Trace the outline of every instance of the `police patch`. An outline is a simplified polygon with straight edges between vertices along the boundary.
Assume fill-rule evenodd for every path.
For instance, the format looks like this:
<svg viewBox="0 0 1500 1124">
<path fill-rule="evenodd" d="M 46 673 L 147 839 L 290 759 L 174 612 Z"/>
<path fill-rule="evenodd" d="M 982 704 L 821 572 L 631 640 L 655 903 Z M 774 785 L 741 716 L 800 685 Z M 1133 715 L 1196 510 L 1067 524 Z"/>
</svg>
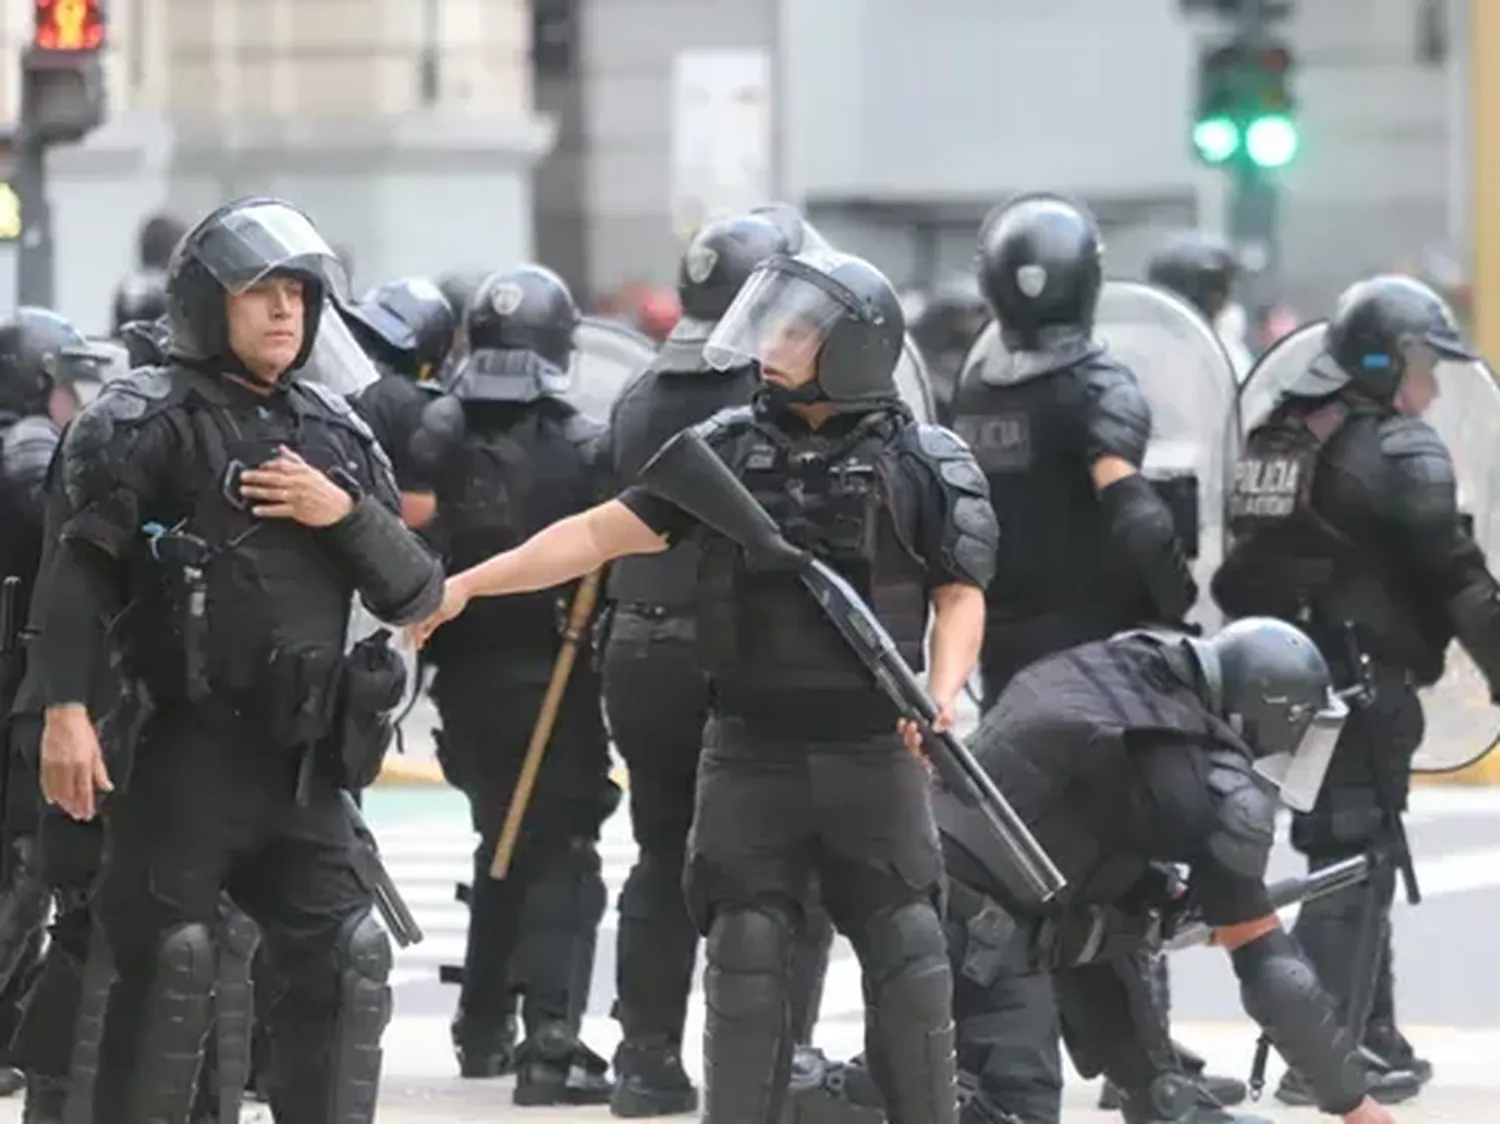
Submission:
<svg viewBox="0 0 1500 1124">
<path fill-rule="evenodd" d="M 1033 457 L 1029 417 L 1023 413 L 1007 413 L 992 416 L 972 417 L 959 419 L 959 434 L 968 441 L 981 468 L 988 473 L 1022 472 L 1030 469 Z"/>
<path fill-rule="evenodd" d="M 690 249 L 685 256 L 684 265 L 686 273 L 690 281 L 695 284 L 703 284 L 712 274 L 719 260 L 719 253 L 710 247 L 700 246 Z"/>
<path fill-rule="evenodd" d="M 525 295 L 520 285 L 512 282 L 505 282 L 496 286 L 491 295 L 491 306 L 497 315 L 504 316 L 510 316 L 517 312 L 524 302 Z"/>
<path fill-rule="evenodd" d="M 1038 297 L 1046 287 L 1048 276 L 1045 268 L 1036 264 L 1028 264 L 1018 268 L 1015 276 L 1017 285 L 1022 294 L 1031 299 Z"/>
</svg>

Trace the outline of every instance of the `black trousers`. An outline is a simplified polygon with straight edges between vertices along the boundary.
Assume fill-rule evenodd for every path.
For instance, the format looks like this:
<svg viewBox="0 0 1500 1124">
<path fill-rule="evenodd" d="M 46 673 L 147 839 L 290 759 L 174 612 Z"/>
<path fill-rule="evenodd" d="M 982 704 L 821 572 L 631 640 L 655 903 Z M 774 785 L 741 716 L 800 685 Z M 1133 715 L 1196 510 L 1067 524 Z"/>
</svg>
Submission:
<svg viewBox="0 0 1500 1124">
<path fill-rule="evenodd" d="M 440 666 L 431 692 L 444 725 L 438 752 L 447 779 L 467 796 L 477 843 L 470 896 L 470 928 L 454 1035 L 459 1044 L 481 1045 L 513 1020 L 519 999 L 528 1033 L 564 1022 L 575 1035 L 586 1007 L 597 931 L 606 902 L 597 844 L 602 823 L 618 804 L 619 791 L 609 778 L 609 758 L 599 700 L 599 678 L 581 661 L 576 664 L 550 737 L 507 878 L 495 881 L 488 873 L 545 691 L 546 666 L 524 669 L 487 655 L 452 666 Z"/>
</svg>

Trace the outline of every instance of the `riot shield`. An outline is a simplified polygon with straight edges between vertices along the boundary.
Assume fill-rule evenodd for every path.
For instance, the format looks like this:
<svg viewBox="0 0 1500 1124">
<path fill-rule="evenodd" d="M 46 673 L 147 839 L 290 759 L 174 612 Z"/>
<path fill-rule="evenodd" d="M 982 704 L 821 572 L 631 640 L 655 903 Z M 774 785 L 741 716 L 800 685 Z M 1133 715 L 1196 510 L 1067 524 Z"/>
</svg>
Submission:
<svg viewBox="0 0 1500 1124">
<path fill-rule="evenodd" d="M 1236 381 L 1233 365 L 1211 326 L 1189 304 L 1158 288 L 1135 282 L 1111 280 L 1103 285 L 1096 320 L 1096 334 L 1111 355 L 1134 374 L 1152 409 L 1153 429 L 1143 468 L 1184 529 L 1200 594 L 1190 618 L 1212 632 L 1222 618 L 1208 591 L 1212 575 L 1222 561 L 1224 485 L 1237 452 L 1240 433 L 1237 416 Z M 980 376 L 980 368 L 1008 361 L 997 323 L 992 321 L 977 337 L 960 367 L 959 384 Z M 1196 519 L 1196 534 L 1187 526 Z"/>
<path fill-rule="evenodd" d="M 1425 417 L 1449 447 L 1456 471 L 1460 512 L 1492 566 L 1500 556 L 1500 459 L 1494 451 L 1500 446 L 1500 389 L 1486 363 L 1443 360 L 1436 368 L 1439 393 Z M 1445 773 L 1460 770 L 1482 758 L 1500 742 L 1500 713 L 1491 705 L 1487 683 L 1465 652 L 1455 643 L 1449 647 L 1444 678 L 1422 692 L 1426 721 L 1425 738 L 1413 761 L 1414 772 Z M 1240 414 L 1245 433 L 1265 418 L 1287 390 L 1323 352 L 1325 321 L 1304 325 L 1278 342 L 1252 369 L 1240 391 Z"/>
<path fill-rule="evenodd" d="M 613 405 L 629 382 L 652 362 L 656 353 L 656 345 L 647 337 L 626 325 L 596 317 L 585 317 L 574 332 L 574 351 L 565 399 L 583 414 L 600 423 L 608 423 Z"/>
<path fill-rule="evenodd" d="M 296 377 L 318 383 L 346 398 L 352 398 L 380 379 L 380 373 L 369 356 L 358 343 L 332 302 L 325 302 L 313 346 L 306 362 L 296 373 Z"/>
<path fill-rule="evenodd" d="M 925 359 L 908 333 L 904 340 L 902 354 L 895 369 L 894 376 L 897 389 L 903 401 L 912 412 L 916 421 L 925 424 L 934 423 L 937 419 L 934 391 Z"/>
</svg>

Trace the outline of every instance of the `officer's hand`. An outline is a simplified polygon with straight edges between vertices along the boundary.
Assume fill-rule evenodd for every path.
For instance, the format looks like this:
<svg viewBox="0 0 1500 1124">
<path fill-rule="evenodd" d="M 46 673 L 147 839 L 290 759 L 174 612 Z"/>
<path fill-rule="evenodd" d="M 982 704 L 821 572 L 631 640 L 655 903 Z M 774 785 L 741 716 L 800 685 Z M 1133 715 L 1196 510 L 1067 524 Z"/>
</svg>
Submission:
<svg viewBox="0 0 1500 1124">
<path fill-rule="evenodd" d="M 262 518 L 291 519 L 308 527 L 319 528 L 329 527 L 348 516 L 353 507 L 353 498 L 321 471 L 310 465 L 291 449 L 282 446 L 275 459 L 241 473 L 240 492 L 255 504 L 251 513 Z"/>
<path fill-rule="evenodd" d="M 926 761 L 923 739 L 923 727 L 914 720 L 903 719 L 898 722 L 898 729 L 909 751 L 921 760 Z M 955 707 L 953 702 L 938 701 L 938 714 L 930 726 L 935 733 L 941 733 L 952 729 L 955 721 Z"/>
<path fill-rule="evenodd" d="M 1344 1116 L 1345 1124 L 1395 1124 L 1395 1119 L 1391 1112 L 1372 1098 L 1367 1096 L 1356 1109 Z"/>
<path fill-rule="evenodd" d="M 113 790 L 94 727 L 83 705 L 49 707 L 45 716 L 41 745 L 41 786 L 44 797 L 49 804 L 55 804 L 75 820 L 90 820 L 96 815 L 96 792 L 107 793 Z"/>
<path fill-rule="evenodd" d="M 423 621 L 406 627 L 406 637 L 414 649 L 421 649 L 436 629 L 462 613 L 470 600 L 470 594 L 465 584 L 450 576 L 445 583 L 442 601 L 438 609 Z"/>
</svg>

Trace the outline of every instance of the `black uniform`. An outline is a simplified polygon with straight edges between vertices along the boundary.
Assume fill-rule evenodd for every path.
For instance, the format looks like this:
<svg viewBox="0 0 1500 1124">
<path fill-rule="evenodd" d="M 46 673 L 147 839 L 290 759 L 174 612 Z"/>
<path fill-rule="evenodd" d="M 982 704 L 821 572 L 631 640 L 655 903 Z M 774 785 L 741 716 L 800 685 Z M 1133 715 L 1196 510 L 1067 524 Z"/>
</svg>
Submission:
<svg viewBox="0 0 1500 1124">
<path fill-rule="evenodd" d="M 1231 550 L 1213 583 L 1214 597 L 1229 614 L 1268 613 L 1303 623 L 1341 677 L 1352 679 L 1351 653 L 1370 659 L 1376 697 L 1351 720 L 1317 809 L 1294 820 L 1292 842 L 1316 868 L 1388 840 L 1390 825 L 1382 805 L 1397 816 L 1406 808 L 1411 760 L 1423 737 L 1424 721 L 1416 690 L 1441 678 L 1447 646 L 1456 636 L 1492 685 L 1500 684 L 1500 616 L 1496 585 L 1480 549 L 1460 523 L 1453 462 L 1440 436 L 1420 418 L 1403 414 L 1393 401 L 1407 374 L 1431 372 L 1434 359 L 1469 355 L 1450 313 L 1435 293 L 1405 278 L 1377 278 L 1356 285 L 1343 295 L 1328 328 L 1326 351 L 1245 444 L 1230 496 Z M 1295 932 L 1329 989 L 1345 1004 L 1354 985 L 1349 949 L 1359 926 L 1361 895 L 1356 890 L 1311 903 L 1300 912 Z M 1387 916 L 1383 954 L 1365 1043 L 1396 1068 L 1381 1095 L 1394 1098 L 1431 1072 L 1395 1027 Z M 1293 1076 L 1281 1091 L 1295 1101 L 1303 1096 Z M 1387 904 L 1395 888 L 1389 876 L 1384 889 Z"/>
<path fill-rule="evenodd" d="M 700 560 L 697 542 L 689 540 L 660 555 L 625 558 L 611 566 L 608 587 L 612 608 L 603 663 L 604 699 L 613 738 L 630 772 L 631 823 L 640 853 L 620 895 L 616 1009 L 624 1037 L 617 1056 L 613 1112 L 623 1116 L 692 1112 L 697 1096 L 681 1066 L 680 1053 L 698 936 L 682 897 L 682 872 L 693 809 L 695 780 L 709 704 L 708 686 L 697 664 L 695 584 Z M 713 222 L 697 234 L 683 256 L 677 285 L 685 316 L 666 340 L 652 366 L 629 384 L 614 407 L 609 434 L 611 468 L 620 484 L 634 483 L 640 469 L 670 437 L 727 407 L 748 404 L 758 376 L 751 365 L 719 372 L 704 359 L 703 346 L 756 264 L 789 246 L 783 233 L 765 218 L 749 216 Z"/>
<path fill-rule="evenodd" d="M 972 750 L 1070 882 L 1067 894 L 1045 921 L 1034 918 L 1004 881 L 1005 862 L 977 814 L 944 792 L 935 803 L 950 880 L 949 945 L 955 976 L 955 1015 L 959 1022 L 994 1018 L 993 982 L 1018 966 L 1051 970 L 1062 1032 L 1077 1068 L 1086 1078 L 1105 1073 L 1123 1092 L 1126 1121 L 1207 1124 L 1235 1120 L 1185 1074 L 1136 957 L 1145 948 L 1150 914 L 1192 907 L 1209 925 L 1226 929 L 1273 913 L 1262 882 L 1274 837 L 1275 789 L 1258 775 L 1258 759 L 1279 753 L 1324 763 L 1347 709 L 1329 694 L 1330 673 L 1311 641 L 1287 625 L 1265 619 L 1241 622 L 1204 643 L 1168 634 L 1129 633 L 1040 660 L 1016 676 L 971 742 Z M 1266 1027 L 1282 1054 L 1312 1075 L 1318 1104 L 1337 1115 L 1352 1110 L 1367 1090 L 1350 1035 L 1335 1026 L 1332 1000 L 1318 987 L 1291 938 L 1279 929 L 1232 951 L 1247 1011 Z M 1009 1110 L 1025 1123 L 1056 1118 L 1035 1110 L 1029 1089 L 1017 1086 L 1014 1056 L 960 1032 L 960 1066 L 978 1100 L 974 1120 Z M 1186 898 L 1173 897 L 1157 864 L 1184 864 L 1190 871 Z M 1236 729 L 1255 731 L 1256 744 L 1241 741 Z"/>
<path fill-rule="evenodd" d="M 378 643 L 345 657 L 346 629 L 355 592 L 380 617 L 397 624 L 430 614 L 441 596 L 441 567 L 399 522 L 390 468 L 371 433 L 338 396 L 290 375 L 262 393 L 223 376 L 256 379 L 228 348 L 223 294 L 282 273 L 304 282 L 304 340 L 293 371 L 340 325 L 322 321 L 323 296 L 336 282 L 334 255 L 301 214 L 276 199 L 247 199 L 214 211 L 182 241 L 168 271 L 172 364 L 113 381 L 69 427 L 49 494 L 48 554 L 38 583 L 27 694 L 39 706 L 87 703 L 117 788 L 105 804 L 106 859 L 96 887 L 90 969 L 116 975 L 102 1024 L 82 1023 L 70 1096 L 90 1098 L 99 1121 L 186 1120 L 215 982 L 215 937 L 223 888 L 256 920 L 286 987 L 274 1013 L 271 1100 L 278 1119 L 368 1121 L 374 1116 L 381 1034 L 389 1015 L 390 946 L 372 913 L 371 892 L 339 790 L 367 784 L 389 740 L 390 682 L 373 683 L 360 670 Z M 241 468 L 262 463 L 281 445 L 292 447 L 356 498 L 350 515 L 324 530 L 253 517 L 237 486 Z"/>
<path fill-rule="evenodd" d="M 470 902 L 470 929 L 454 1038 L 464 1075 L 491 1076 L 510 1066 L 518 996 L 527 1037 L 516 1056 L 518 1104 L 593 1103 L 608 1099 L 603 1063 L 578 1043 L 605 892 L 597 843 L 602 823 L 617 805 L 599 702 L 600 682 L 585 653 L 574 664 L 508 876 L 496 881 L 488 872 L 529 740 L 562 642 L 561 630 L 575 587 L 480 604 L 438 630 L 425 651 L 436 670 L 432 694 L 444 724 L 438 754 L 448 780 L 468 796 L 478 840 Z M 438 502 L 438 532 L 453 571 L 472 565 L 559 519 L 591 507 L 603 491 L 595 460 L 602 429 L 557 396 L 565 386 L 578 312 L 562 280 L 540 267 L 526 267 L 490 277 L 472 303 L 465 328 L 472 348 L 452 373 L 447 396 L 427 407 L 423 444 L 433 456 L 429 472 Z M 569 1069 L 582 1060 L 587 1080 L 568 1083 Z"/>
<path fill-rule="evenodd" d="M 722 1124 L 776 1121 L 790 1061 L 790 960 L 810 877 L 817 873 L 824 906 L 860 955 L 867 982 L 869 1047 L 891 1117 L 912 1123 L 954 1120 L 950 989 L 935 901 L 941 869 L 929 808 L 927 776 L 894 732 L 898 714 L 791 574 L 753 572 L 731 543 L 704 533 L 699 548 L 697 637 L 702 665 L 711 680 L 711 715 L 701 761 L 686 880 L 690 911 L 707 940 L 706 1118 Z M 942 428 L 914 425 L 896 397 L 891 378 L 904 339 L 899 303 L 886 278 L 860 259 L 818 252 L 763 262 L 712 335 L 704 355 L 725 369 L 757 356 L 773 372 L 788 341 L 805 358 L 816 348 L 817 378 L 794 390 L 768 382 L 752 407 L 725 411 L 697 428 L 794 542 L 836 567 L 866 596 L 910 663 L 921 666 L 929 591 L 958 583 L 983 587 L 991 576 L 997 532 L 980 473 L 962 442 Z M 636 486 L 620 498 L 644 522 L 674 542 L 695 532 L 691 516 Z M 823 400 L 837 411 L 812 429 L 792 407 Z"/>
<path fill-rule="evenodd" d="M 987 220 L 980 234 L 980 285 L 995 313 L 1002 349 L 982 357 L 963 375 L 952 404 L 953 424 L 975 449 L 1002 526 L 1015 530 L 1002 538 L 997 570 L 1005 579 L 991 586 L 982 663 L 984 710 L 992 706 L 1015 673 L 1039 657 L 1146 622 L 1179 622 L 1196 599 L 1196 588 L 1169 510 L 1140 471 L 1100 491 L 1090 475 L 1100 458 L 1117 457 L 1140 470 L 1151 436 L 1151 409 L 1132 372 L 1108 355 L 1092 333 L 1102 281 L 1102 240 L 1091 216 L 1055 196 L 1028 196 L 999 209 Z M 1055 1120 L 1060 1109 L 1061 1066 L 1048 996 L 1034 981 L 1016 979 L 1016 995 L 1004 997 L 1001 982 L 991 990 L 994 1001 L 1017 1017 L 974 1022 L 970 1032 L 987 1036 L 985 1047 L 1013 1055 L 1013 1082 L 1031 1086 L 1033 1120 Z"/>
</svg>

